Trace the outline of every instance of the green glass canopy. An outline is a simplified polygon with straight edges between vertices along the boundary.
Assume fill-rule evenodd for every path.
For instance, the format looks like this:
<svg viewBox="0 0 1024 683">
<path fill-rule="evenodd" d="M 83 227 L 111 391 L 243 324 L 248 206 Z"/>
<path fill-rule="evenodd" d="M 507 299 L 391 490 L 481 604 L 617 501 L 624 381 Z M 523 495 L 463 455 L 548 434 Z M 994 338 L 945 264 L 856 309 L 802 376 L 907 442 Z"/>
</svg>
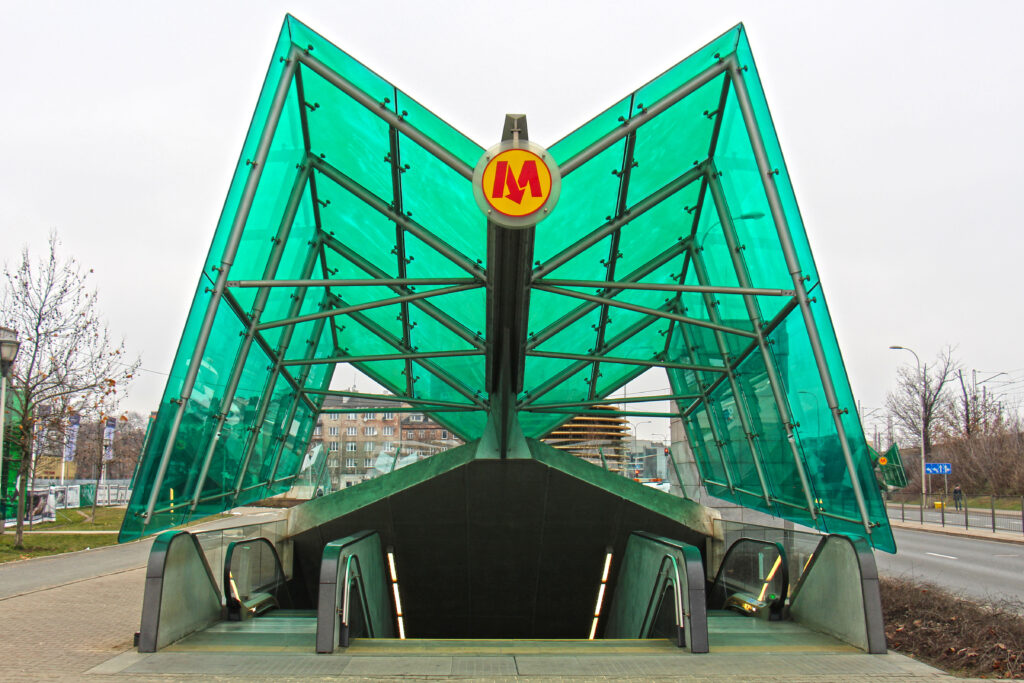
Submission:
<svg viewBox="0 0 1024 683">
<path fill-rule="evenodd" d="M 291 16 L 285 20 L 211 246 L 154 426 L 142 457 L 121 541 L 285 491 L 310 464 L 305 451 L 337 363 L 348 363 L 468 441 L 479 438 L 498 412 L 515 417 L 526 437 L 540 437 L 573 416 L 595 411 L 618 388 L 652 367 L 663 367 L 705 485 L 712 495 L 828 531 L 867 536 L 876 548 L 895 549 L 811 251 L 743 27 L 737 26 L 549 148 L 563 173 L 559 205 L 541 225 L 515 233 L 489 224 L 474 202 L 471 171 L 485 150 Z"/>
</svg>

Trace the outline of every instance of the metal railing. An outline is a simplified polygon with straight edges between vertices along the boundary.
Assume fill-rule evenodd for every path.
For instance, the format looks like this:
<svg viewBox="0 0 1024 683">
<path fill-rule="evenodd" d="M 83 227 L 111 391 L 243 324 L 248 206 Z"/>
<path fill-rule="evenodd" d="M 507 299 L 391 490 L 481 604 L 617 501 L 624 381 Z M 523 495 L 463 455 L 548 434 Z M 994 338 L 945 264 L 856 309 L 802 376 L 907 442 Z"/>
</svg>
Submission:
<svg viewBox="0 0 1024 683">
<path fill-rule="evenodd" d="M 928 495 L 922 508 L 920 494 L 893 494 L 886 502 L 889 520 L 948 527 L 1020 534 L 1024 535 L 1024 496 L 969 496 L 957 501 L 952 495 Z"/>
</svg>

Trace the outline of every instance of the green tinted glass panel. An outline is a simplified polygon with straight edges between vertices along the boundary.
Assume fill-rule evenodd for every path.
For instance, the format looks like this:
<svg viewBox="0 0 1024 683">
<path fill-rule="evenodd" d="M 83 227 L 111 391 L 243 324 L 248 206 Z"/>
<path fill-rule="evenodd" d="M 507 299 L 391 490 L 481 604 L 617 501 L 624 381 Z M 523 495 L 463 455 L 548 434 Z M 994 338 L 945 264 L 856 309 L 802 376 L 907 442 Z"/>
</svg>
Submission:
<svg viewBox="0 0 1024 683">
<path fill-rule="evenodd" d="M 460 405 L 430 415 L 467 441 L 483 434 L 493 398 L 487 393 L 488 295 L 501 254 L 489 251 L 487 223 L 475 204 L 469 175 L 484 149 L 312 30 L 288 16 L 277 44 L 207 256 L 161 404 L 136 473 L 136 484 L 121 535 L 122 541 L 283 491 L 298 479 L 314 486 L 324 478 L 326 453 L 305 453 L 321 404 L 332 379 L 336 363 L 345 361 L 398 396 L 445 401 Z M 529 297 L 519 422 L 528 437 L 541 437 L 571 417 L 574 410 L 544 405 L 587 401 L 610 395 L 652 366 L 664 365 L 673 392 L 701 397 L 677 404 L 700 473 L 710 494 L 830 532 L 868 536 L 876 548 L 895 549 L 873 471 L 876 457 L 866 445 L 796 199 L 744 30 L 739 25 L 587 122 L 550 149 L 564 171 L 561 196 L 553 213 L 533 233 L 533 290 L 512 292 L 516 305 Z M 275 280 L 274 286 L 243 286 L 242 280 Z M 810 292 L 802 307 L 795 291 L 799 284 Z"/>
</svg>

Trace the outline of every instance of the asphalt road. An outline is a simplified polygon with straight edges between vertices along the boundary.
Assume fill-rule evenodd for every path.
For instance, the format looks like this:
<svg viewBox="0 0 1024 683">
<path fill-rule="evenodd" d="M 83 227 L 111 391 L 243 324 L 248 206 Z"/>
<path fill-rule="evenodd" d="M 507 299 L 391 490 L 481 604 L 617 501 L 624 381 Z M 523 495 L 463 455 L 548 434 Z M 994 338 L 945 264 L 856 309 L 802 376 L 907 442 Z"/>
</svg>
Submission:
<svg viewBox="0 0 1024 683">
<path fill-rule="evenodd" d="M 932 583 L 956 593 L 986 602 L 1015 602 L 1019 610 L 1024 610 L 1024 545 L 904 529 L 893 528 L 898 551 L 896 555 L 880 552 L 874 553 L 881 576 L 912 578 Z"/>
</svg>

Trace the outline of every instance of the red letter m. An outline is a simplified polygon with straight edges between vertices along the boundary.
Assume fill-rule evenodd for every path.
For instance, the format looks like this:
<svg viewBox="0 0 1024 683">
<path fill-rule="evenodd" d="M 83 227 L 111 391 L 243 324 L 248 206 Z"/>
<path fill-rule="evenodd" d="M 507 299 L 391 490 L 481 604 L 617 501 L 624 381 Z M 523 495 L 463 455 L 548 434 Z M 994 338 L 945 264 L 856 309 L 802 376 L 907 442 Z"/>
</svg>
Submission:
<svg viewBox="0 0 1024 683">
<path fill-rule="evenodd" d="M 535 160 L 524 161 L 518 179 L 506 160 L 502 160 L 497 163 L 491 197 L 495 199 L 506 197 L 520 205 L 524 195 L 524 189 L 528 188 L 533 198 L 541 195 L 540 182 Z"/>
</svg>

